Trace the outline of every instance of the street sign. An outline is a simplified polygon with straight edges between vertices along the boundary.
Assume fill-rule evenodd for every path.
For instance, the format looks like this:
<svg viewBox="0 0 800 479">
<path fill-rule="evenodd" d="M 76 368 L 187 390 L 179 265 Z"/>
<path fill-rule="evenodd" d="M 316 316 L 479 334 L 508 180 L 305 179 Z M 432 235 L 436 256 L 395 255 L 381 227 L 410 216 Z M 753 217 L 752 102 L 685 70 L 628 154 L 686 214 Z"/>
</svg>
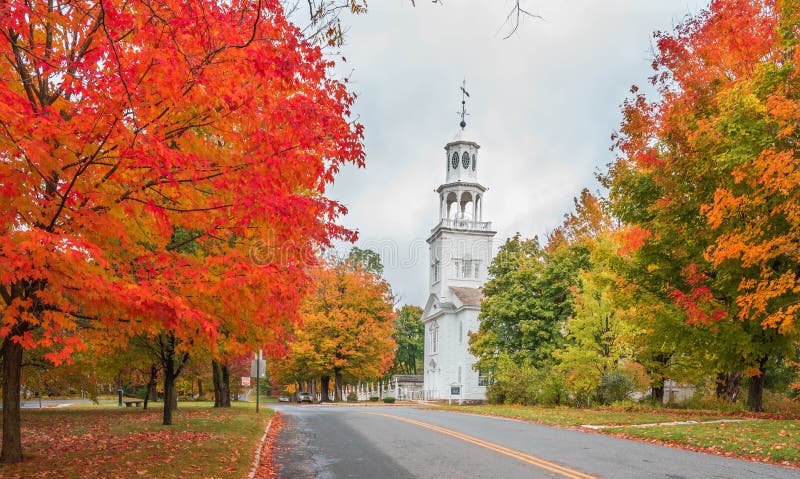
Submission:
<svg viewBox="0 0 800 479">
<path fill-rule="evenodd" d="M 251 384 L 251 378 L 249 377 L 243 377 L 241 378 L 242 386 L 247 387 L 249 387 Z"/>
<path fill-rule="evenodd" d="M 461 394 L 460 389 L 461 391 L 461 387 L 459 386 L 451 386 L 451 393 L 450 391 L 451 396 L 458 396 Z"/>
<path fill-rule="evenodd" d="M 256 365 L 256 360 L 251 361 L 251 372 L 250 376 L 255 377 L 266 378 L 266 360 L 262 359 L 260 361 L 260 366 Z"/>
</svg>

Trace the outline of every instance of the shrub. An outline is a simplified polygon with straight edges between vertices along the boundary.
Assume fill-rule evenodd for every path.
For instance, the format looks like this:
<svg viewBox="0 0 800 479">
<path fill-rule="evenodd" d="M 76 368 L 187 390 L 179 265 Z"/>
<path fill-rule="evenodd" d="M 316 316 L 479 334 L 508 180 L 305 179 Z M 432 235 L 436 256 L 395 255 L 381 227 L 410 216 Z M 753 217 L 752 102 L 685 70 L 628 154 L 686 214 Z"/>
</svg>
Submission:
<svg viewBox="0 0 800 479">
<path fill-rule="evenodd" d="M 506 355 L 500 355 L 494 373 L 494 381 L 487 389 L 487 401 L 494 404 L 549 405 L 559 405 L 567 401 L 568 394 L 565 386 L 563 374 L 546 364 L 537 368 L 529 364 L 518 364 Z"/>
<path fill-rule="evenodd" d="M 800 414 L 800 401 L 796 398 L 791 398 L 784 394 L 776 393 L 764 391 L 763 403 L 765 411 L 772 413 L 779 413 L 796 415 Z"/>
<path fill-rule="evenodd" d="M 628 375 L 618 370 L 604 374 L 596 391 L 598 400 L 604 404 L 610 404 L 614 402 L 623 401 L 629 398 L 630 394 L 634 391 L 634 384 L 632 378 Z"/>
<path fill-rule="evenodd" d="M 376 396 L 371 396 L 369 399 L 369 401 L 374 402 L 378 402 L 380 399 L 380 397 Z"/>
<path fill-rule="evenodd" d="M 384 403 L 395 403 L 395 398 L 393 397 L 384 397 L 383 400 Z"/>
<path fill-rule="evenodd" d="M 357 402 L 358 400 L 357 393 L 353 391 L 352 391 L 348 393 L 346 398 L 347 402 Z"/>
</svg>

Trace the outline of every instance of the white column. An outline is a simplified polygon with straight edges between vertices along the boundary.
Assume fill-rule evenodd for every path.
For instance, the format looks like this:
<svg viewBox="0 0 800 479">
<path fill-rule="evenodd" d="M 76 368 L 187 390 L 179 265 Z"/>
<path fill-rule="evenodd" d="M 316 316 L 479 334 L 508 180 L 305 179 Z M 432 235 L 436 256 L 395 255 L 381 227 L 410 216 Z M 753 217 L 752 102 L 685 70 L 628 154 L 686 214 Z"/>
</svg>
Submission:
<svg viewBox="0 0 800 479">
<path fill-rule="evenodd" d="M 473 195 L 472 202 L 472 221 L 478 221 L 478 212 L 477 197 Z"/>
</svg>

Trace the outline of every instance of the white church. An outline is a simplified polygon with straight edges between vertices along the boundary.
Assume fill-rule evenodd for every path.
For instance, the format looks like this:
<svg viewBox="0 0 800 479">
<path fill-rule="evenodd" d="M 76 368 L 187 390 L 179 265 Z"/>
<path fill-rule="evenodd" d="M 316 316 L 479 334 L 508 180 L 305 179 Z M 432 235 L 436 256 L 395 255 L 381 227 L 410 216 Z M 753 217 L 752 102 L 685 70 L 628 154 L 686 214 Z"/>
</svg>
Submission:
<svg viewBox="0 0 800 479">
<path fill-rule="evenodd" d="M 424 398 L 433 400 L 482 401 L 486 399 L 486 389 L 488 378 L 473 369 L 476 358 L 468 352 L 468 333 L 478 331 L 482 287 L 487 280 L 487 269 L 493 257 L 493 238 L 496 233 L 483 217 L 484 199 L 487 188 L 478 183 L 477 174 L 479 144 L 469 138 L 464 129 L 466 125 L 462 109 L 461 129 L 453 140 L 446 144 L 446 169 L 445 182 L 435 190 L 439 196 L 439 219 L 427 241 L 430 251 L 430 293 L 422 317 L 425 330 L 424 369 Z"/>
</svg>

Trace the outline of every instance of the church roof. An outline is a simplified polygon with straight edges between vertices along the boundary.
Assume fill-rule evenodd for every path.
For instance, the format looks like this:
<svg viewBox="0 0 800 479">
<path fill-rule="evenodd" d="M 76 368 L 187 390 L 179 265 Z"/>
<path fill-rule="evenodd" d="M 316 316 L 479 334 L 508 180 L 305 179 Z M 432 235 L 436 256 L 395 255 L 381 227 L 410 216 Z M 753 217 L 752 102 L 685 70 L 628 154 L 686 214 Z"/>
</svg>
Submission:
<svg viewBox="0 0 800 479">
<path fill-rule="evenodd" d="M 475 141 L 471 139 L 471 135 L 466 133 L 463 129 L 459 129 L 455 136 L 453 138 L 447 145 L 445 148 L 450 145 L 458 143 L 467 143 L 471 144 L 475 147 L 480 149 L 480 145 Z"/>
<path fill-rule="evenodd" d="M 461 303 L 465 306 L 471 306 L 480 307 L 483 296 L 482 293 L 482 288 L 454 287 L 449 287 L 453 292 Z"/>
</svg>

